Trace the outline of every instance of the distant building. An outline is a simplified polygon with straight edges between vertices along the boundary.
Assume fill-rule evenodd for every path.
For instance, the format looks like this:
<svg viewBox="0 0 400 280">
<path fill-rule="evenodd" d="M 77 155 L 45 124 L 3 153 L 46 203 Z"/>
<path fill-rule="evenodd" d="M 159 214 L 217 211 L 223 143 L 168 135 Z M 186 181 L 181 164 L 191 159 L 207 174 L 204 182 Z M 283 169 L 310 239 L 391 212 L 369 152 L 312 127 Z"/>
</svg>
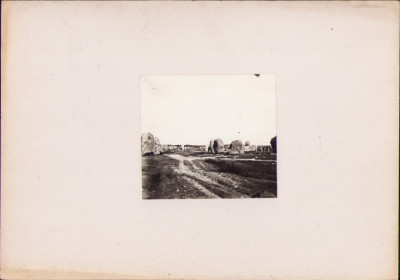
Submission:
<svg viewBox="0 0 400 280">
<path fill-rule="evenodd" d="M 194 152 L 205 151 L 206 151 L 207 147 L 206 145 L 184 145 L 184 151 Z"/>
<path fill-rule="evenodd" d="M 177 145 L 165 144 L 167 145 L 162 145 L 162 151 L 163 153 L 175 151 L 182 151 L 183 149 L 182 150 L 182 145 Z"/>
</svg>

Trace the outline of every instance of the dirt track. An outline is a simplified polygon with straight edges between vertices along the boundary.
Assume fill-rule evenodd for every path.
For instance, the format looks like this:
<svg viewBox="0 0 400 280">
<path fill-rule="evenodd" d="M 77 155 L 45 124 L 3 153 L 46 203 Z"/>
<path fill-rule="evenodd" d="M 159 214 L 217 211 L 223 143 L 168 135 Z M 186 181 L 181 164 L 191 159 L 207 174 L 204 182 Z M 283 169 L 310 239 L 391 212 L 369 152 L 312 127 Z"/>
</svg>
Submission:
<svg viewBox="0 0 400 280">
<path fill-rule="evenodd" d="M 206 188 L 191 178 L 196 178 L 197 180 L 204 181 L 211 181 L 212 184 L 212 182 L 209 178 L 200 173 L 194 172 L 189 169 L 184 163 L 185 159 L 194 167 L 193 162 L 191 158 L 181 156 L 181 155 L 176 154 L 174 155 L 167 155 L 179 161 L 179 165 L 178 168 L 175 168 L 176 173 L 177 173 L 182 176 L 186 176 L 187 178 L 186 179 L 192 182 L 195 186 L 196 187 L 208 197 L 213 198 L 219 198 L 219 196 L 211 192 Z"/>
<path fill-rule="evenodd" d="M 184 156 L 177 154 L 172 154 L 167 156 L 179 161 L 179 165 L 178 168 L 175 168 L 175 172 L 182 176 L 186 179 L 190 181 L 201 191 L 202 191 L 207 198 L 222 198 L 217 194 L 211 191 L 217 189 L 221 192 L 221 191 L 225 192 L 225 196 L 244 198 L 249 196 L 239 194 L 234 191 L 234 189 L 236 186 L 235 182 L 229 178 L 220 174 L 214 174 L 206 172 L 200 168 L 201 165 L 195 163 L 195 158 L 188 156 Z M 216 181 L 216 177 L 218 177 L 222 180 Z"/>
<path fill-rule="evenodd" d="M 275 156 L 265 156 L 256 153 L 254 157 L 244 158 L 227 157 L 223 155 L 214 155 L 179 153 L 174 153 L 142 158 L 143 198 L 147 199 L 196 198 L 232 198 L 277 197 L 276 166 L 276 160 Z M 261 156 L 265 157 L 260 159 Z"/>
</svg>

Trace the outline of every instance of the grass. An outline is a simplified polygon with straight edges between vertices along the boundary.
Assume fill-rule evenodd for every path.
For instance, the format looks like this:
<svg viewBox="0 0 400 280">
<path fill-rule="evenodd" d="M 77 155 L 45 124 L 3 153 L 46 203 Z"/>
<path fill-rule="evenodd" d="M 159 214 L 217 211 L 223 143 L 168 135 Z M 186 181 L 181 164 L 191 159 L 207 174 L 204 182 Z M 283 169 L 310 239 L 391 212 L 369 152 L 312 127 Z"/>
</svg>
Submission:
<svg viewBox="0 0 400 280">
<path fill-rule="evenodd" d="M 209 197 L 199 185 L 222 198 L 232 198 L 244 195 L 248 197 L 277 197 L 277 169 L 276 162 L 272 162 L 259 160 L 236 160 L 237 158 L 242 159 L 251 159 L 263 157 L 265 159 L 272 160 L 276 159 L 276 155 L 266 154 L 260 156 L 258 152 L 235 155 L 219 155 L 199 152 L 193 153 L 177 152 L 183 156 L 188 156 L 192 160 L 184 160 L 184 165 L 192 172 L 186 172 L 182 173 L 181 162 L 167 155 L 158 155 L 146 157 L 142 157 L 142 186 L 143 190 L 142 195 L 144 199 L 167 199 L 176 198 L 180 199 L 189 198 L 207 198 Z M 193 172 L 200 175 L 194 176 Z M 198 158 L 193 160 L 193 156 Z"/>
<path fill-rule="evenodd" d="M 219 154 L 213 154 L 206 152 L 198 152 L 188 153 L 187 154 L 192 156 L 207 157 L 213 156 L 229 158 L 250 159 L 271 160 L 276 160 L 276 154 L 274 154 L 263 152 L 259 152 L 253 151 L 255 152 L 245 152 L 242 154 L 230 154 L 226 152 Z M 183 155 L 187 153 L 182 152 Z"/>
<path fill-rule="evenodd" d="M 179 162 L 167 156 L 158 155 L 156 156 L 142 157 L 142 197 L 145 199 L 155 199 L 164 198 L 162 199 L 178 198 L 182 199 L 190 197 L 201 197 L 204 193 L 194 188 L 186 188 L 191 183 L 180 176 L 176 176 L 173 170 L 178 166 Z"/>
<path fill-rule="evenodd" d="M 264 179 L 276 181 L 277 177 L 277 169 L 276 164 L 267 162 L 253 161 L 236 161 L 220 159 L 215 158 L 213 159 L 205 159 L 204 161 L 210 165 L 210 170 L 217 172 L 230 173 L 249 178 Z"/>
</svg>

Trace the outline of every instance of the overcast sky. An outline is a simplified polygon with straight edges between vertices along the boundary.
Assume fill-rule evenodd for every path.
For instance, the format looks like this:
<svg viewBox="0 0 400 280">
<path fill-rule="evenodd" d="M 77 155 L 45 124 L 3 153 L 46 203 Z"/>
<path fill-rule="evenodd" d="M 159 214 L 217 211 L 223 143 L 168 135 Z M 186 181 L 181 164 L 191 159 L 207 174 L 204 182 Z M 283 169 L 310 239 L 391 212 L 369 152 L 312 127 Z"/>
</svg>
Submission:
<svg viewBox="0 0 400 280">
<path fill-rule="evenodd" d="M 183 144 L 206 145 L 211 138 L 221 138 L 226 145 L 239 138 L 243 143 L 248 139 L 252 144 L 263 145 L 269 144 L 271 138 L 276 135 L 276 110 L 275 77 L 271 74 L 262 74 L 258 77 L 252 75 L 201 75 L 179 76 L 148 76 L 142 77 L 140 82 L 141 92 L 141 127 L 142 133 L 149 132 L 158 137 L 162 144 Z"/>
</svg>

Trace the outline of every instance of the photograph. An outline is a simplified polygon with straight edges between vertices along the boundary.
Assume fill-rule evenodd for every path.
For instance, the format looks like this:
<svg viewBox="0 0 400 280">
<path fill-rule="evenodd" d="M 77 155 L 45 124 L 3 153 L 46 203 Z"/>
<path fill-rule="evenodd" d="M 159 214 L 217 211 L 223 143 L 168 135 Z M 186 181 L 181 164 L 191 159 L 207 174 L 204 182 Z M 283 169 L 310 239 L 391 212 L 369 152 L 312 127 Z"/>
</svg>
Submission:
<svg viewBox="0 0 400 280">
<path fill-rule="evenodd" d="M 140 80 L 141 106 L 142 199 L 192 199 L 223 198 L 277 198 L 277 155 L 275 74 L 248 74 L 246 75 L 190 75 L 142 76 Z"/>
</svg>

